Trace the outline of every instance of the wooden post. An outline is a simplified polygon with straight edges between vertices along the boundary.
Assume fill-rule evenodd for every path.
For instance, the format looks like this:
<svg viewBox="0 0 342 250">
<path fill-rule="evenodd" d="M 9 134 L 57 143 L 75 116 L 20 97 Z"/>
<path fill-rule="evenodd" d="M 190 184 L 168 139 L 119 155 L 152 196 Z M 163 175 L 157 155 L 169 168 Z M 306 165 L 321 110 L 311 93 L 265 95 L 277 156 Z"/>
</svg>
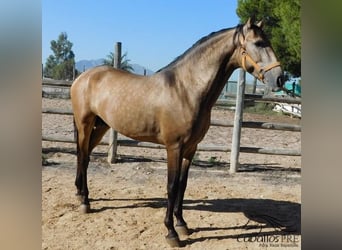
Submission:
<svg viewBox="0 0 342 250">
<path fill-rule="evenodd" d="M 109 141 L 109 148 L 107 161 L 110 163 L 114 163 L 116 162 L 117 152 L 117 147 L 118 143 L 117 140 L 118 134 L 115 130 L 111 128 L 110 130 Z M 114 63 L 113 67 L 119 69 L 121 65 L 121 42 L 117 42 L 115 45 L 114 58 Z"/>
<path fill-rule="evenodd" d="M 113 67 L 119 69 L 121 68 L 121 42 L 117 42 L 115 45 L 114 59 L 114 63 Z"/>
<path fill-rule="evenodd" d="M 72 80 L 74 81 L 75 80 L 76 72 L 75 62 L 74 61 L 73 68 L 73 75 Z"/>
<path fill-rule="evenodd" d="M 239 77 L 237 85 L 238 85 L 237 88 L 236 105 L 234 123 L 232 141 L 231 155 L 230 162 L 230 167 L 229 171 L 231 174 L 236 173 L 237 169 L 239 165 L 240 140 L 241 136 L 241 131 L 243 116 L 244 93 L 245 91 L 245 82 L 246 72 L 242 69 L 240 69 L 239 73 Z"/>
</svg>

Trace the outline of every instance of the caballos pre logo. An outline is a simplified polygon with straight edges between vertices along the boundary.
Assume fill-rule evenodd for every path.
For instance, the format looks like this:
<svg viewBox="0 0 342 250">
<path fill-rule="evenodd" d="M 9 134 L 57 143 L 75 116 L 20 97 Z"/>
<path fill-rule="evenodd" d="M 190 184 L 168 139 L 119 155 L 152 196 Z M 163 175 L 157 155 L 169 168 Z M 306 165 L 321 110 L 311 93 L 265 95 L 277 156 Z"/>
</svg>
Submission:
<svg viewBox="0 0 342 250">
<path fill-rule="evenodd" d="M 237 239 L 238 242 L 251 243 L 259 243 L 259 247 L 282 247 L 280 248 L 288 247 L 286 248 L 295 247 L 300 247 L 300 236 L 297 231 L 295 225 L 290 226 L 283 222 L 275 218 L 268 215 L 253 215 L 253 220 L 259 218 L 255 221 L 263 221 L 264 223 L 257 226 L 249 226 L 249 229 L 254 229 L 259 228 L 261 231 L 254 233 L 248 235 L 244 234 L 238 236 Z M 262 232 L 262 228 L 269 228 L 271 226 L 276 230 L 272 232 Z M 248 228 L 248 224 L 250 220 L 249 220 L 244 227 Z"/>
<path fill-rule="evenodd" d="M 252 236 L 244 237 L 242 236 L 237 238 L 238 243 L 239 242 L 250 242 L 256 243 L 254 242 L 260 243 L 258 247 L 298 247 L 300 243 L 300 236 L 298 235 L 255 235 L 257 236 Z"/>
</svg>

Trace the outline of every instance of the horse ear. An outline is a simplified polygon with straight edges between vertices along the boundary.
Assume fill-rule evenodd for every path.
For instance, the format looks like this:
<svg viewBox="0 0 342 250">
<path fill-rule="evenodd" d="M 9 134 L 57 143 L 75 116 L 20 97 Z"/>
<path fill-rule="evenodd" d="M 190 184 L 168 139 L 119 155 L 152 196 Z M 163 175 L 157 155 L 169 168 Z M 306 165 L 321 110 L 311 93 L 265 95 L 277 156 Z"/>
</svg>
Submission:
<svg viewBox="0 0 342 250">
<path fill-rule="evenodd" d="M 249 18 L 243 27 L 243 34 L 246 35 L 248 31 L 248 29 L 250 29 L 251 28 L 253 23 L 252 18 Z"/>
<path fill-rule="evenodd" d="M 253 18 L 248 18 L 247 23 L 246 21 L 245 27 L 250 28 L 251 28 L 251 27 L 254 22 L 252 19 Z"/>
<path fill-rule="evenodd" d="M 263 20 L 262 20 L 260 21 L 256 24 L 261 30 L 263 28 L 264 24 Z"/>
</svg>

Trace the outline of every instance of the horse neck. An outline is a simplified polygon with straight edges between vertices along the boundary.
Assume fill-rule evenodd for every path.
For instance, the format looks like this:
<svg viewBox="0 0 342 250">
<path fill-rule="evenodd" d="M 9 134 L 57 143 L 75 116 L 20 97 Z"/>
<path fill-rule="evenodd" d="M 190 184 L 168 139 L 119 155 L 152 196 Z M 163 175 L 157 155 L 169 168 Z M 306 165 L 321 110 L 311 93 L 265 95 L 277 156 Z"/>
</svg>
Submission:
<svg viewBox="0 0 342 250">
<path fill-rule="evenodd" d="M 196 103 L 204 104 L 204 106 L 211 107 L 216 101 L 229 77 L 238 66 L 235 57 L 235 51 L 236 47 L 234 44 L 234 29 L 233 29 L 210 39 L 196 48 L 190 53 L 174 67 L 174 72 L 177 78 L 179 78 L 178 84 L 182 85 L 183 88 L 188 91 L 188 97 Z"/>
</svg>

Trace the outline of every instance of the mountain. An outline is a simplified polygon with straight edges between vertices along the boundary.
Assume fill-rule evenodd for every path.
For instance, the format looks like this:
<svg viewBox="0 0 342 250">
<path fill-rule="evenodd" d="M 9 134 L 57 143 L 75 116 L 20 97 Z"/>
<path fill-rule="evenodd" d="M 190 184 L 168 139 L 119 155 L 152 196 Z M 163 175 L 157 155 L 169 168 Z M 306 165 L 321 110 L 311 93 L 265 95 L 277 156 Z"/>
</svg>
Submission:
<svg viewBox="0 0 342 250">
<path fill-rule="evenodd" d="M 151 75 L 155 73 L 151 70 L 147 69 L 147 68 L 142 66 L 138 64 L 131 64 L 132 68 L 133 66 L 134 71 L 133 73 L 141 75 L 144 75 L 144 70 L 146 70 L 146 75 Z"/>
<path fill-rule="evenodd" d="M 103 60 L 105 59 L 99 59 L 95 60 L 83 60 L 77 61 L 75 66 L 78 71 L 82 72 L 86 70 L 103 64 Z M 155 73 L 151 70 L 145 68 L 147 67 L 144 67 L 138 64 L 134 63 L 130 65 L 133 67 L 134 71 L 133 73 L 141 75 L 145 74 L 144 73 L 144 69 L 146 69 L 146 75 L 150 75 Z"/>
<path fill-rule="evenodd" d="M 83 60 L 77 61 L 75 66 L 78 71 L 82 72 L 90 68 L 92 68 L 96 66 L 102 65 L 104 59 L 98 59 L 96 60 Z"/>
</svg>

